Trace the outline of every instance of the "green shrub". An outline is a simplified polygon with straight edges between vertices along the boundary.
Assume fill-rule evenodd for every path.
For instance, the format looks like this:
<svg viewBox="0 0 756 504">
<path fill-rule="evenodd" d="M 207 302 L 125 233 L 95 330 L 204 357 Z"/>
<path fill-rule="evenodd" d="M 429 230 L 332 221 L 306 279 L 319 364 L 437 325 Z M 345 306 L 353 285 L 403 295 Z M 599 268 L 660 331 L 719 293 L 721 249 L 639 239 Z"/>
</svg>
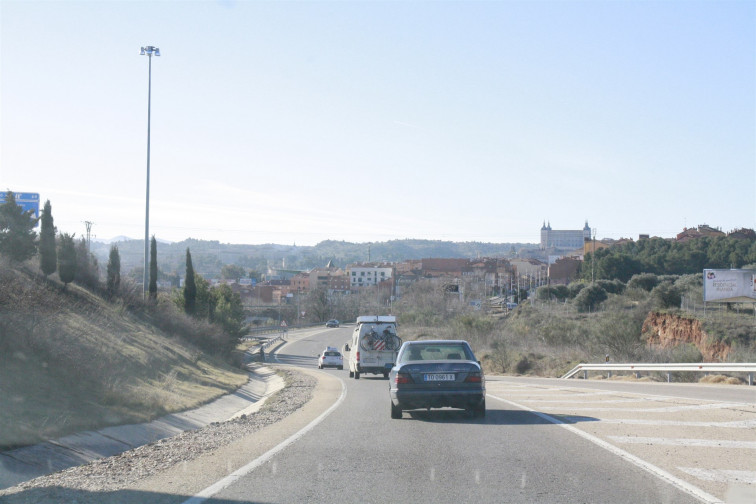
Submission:
<svg viewBox="0 0 756 504">
<path fill-rule="evenodd" d="M 643 273 L 639 274 L 633 275 L 627 284 L 627 288 L 642 289 L 648 292 L 651 292 L 655 286 L 659 284 L 659 280 L 656 274 L 650 273 Z"/>
<path fill-rule="evenodd" d="M 674 284 L 668 281 L 665 281 L 656 286 L 651 292 L 651 296 L 657 309 L 679 308 L 681 301 L 681 292 Z"/>
<path fill-rule="evenodd" d="M 578 311 L 582 313 L 596 311 L 601 303 L 606 300 L 608 296 L 606 291 L 601 287 L 596 284 L 593 284 L 581 290 L 579 294 L 576 296 L 574 301 Z"/>
<path fill-rule="evenodd" d="M 582 282 L 571 282 L 568 287 L 568 299 L 574 299 L 580 292 L 582 290 L 586 287 L 586 284 Z"/>
</svg>

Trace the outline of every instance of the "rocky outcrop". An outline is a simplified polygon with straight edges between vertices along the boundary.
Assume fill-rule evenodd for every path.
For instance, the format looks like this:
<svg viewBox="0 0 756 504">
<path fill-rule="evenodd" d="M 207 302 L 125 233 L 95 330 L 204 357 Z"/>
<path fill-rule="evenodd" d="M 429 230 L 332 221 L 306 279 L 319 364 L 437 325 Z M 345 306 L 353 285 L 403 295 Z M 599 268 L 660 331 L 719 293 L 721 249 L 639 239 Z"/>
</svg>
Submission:
<svg viewBox="0 0 756 504">
<path fill-rule="evenodd" d="M 700 320 L 666 313 L 650 312 L 644 322 L 642 331 L 649 345 L 661 348 L 671 348 L 681 344 L 689 343 L 695 345 L 703 356 L 705 362 L 720 362 L 725 361 L 731 349 L 729 345 L 710 336 L 704 331 Z"/>
</svg>

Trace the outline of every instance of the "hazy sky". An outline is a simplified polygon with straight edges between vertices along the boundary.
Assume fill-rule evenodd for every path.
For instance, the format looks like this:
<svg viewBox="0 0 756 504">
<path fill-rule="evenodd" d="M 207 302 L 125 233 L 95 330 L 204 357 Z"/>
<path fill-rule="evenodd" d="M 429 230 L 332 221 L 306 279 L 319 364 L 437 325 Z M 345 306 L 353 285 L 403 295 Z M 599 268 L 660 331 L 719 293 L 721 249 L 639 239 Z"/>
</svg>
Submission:
<svg viewBox="0 0 756 504">
<path fill-rule="evenodd" d="M 191 237 L 231 243 L 272 243 L 310 245 L 326 239 L 364 242 L 408 238 L 498 242 L 537 242 L 544 219 L 555 229 L 581 229 L 587 220 L 599 238 L 637 237 L 640 233 L 669 237 L 683 229 L 705 223 L 726 230 L 756 226 L 756 1 L 518 1 L 454 2 L 60 1 L 1 1 L 0 191 L 39 192 L 42 201 L 50 199 L 57 229 L 82 236 L 89 220 L 96 238 L 144 237 L 147 134 L 148 57 L 138 55 L 141 45 L 159 46 L 162 56 L 152 58 L 150 234 L 172 242 Z"/>
</svg>

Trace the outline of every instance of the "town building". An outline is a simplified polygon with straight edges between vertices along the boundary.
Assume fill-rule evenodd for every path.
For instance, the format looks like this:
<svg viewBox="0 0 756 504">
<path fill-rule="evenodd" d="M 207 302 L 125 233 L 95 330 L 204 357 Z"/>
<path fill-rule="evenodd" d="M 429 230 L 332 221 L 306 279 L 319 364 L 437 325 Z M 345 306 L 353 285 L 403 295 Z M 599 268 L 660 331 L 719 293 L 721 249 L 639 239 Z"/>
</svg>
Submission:
<svg viewBox="0 0 756 504">
<path fill-rule="evenodd" d="M 579 230 L 555 230 L 551 228 L 550 222 L 547 224 L 545 220 L 540 233 L 541 241 L 540 246 L 541 250 L 552 249 L 574 250 L 578 249 L 582 249 L 585 241 L 591 238 L 591 229 L 586 221 L 583 229 Z"/>
<path fill-rule="evenodd" d="M 684 228 L 682 232 L 676 235 L 676 241 L 681 242 L 702 237 L 723 237 L 727 235 L 718 228 L 714 228 L 703 223 L 696 228 Z"/>
<path fill-rule="evenodd" d="M 349 285 L 351 289 L 355 289 L 376 286 L 384 282 L 393 282 L 394 274 L 394 269 L 393 265 L 383 264 L 359 263 L 347 266 L 347 275 L 349 279 Z"/>
</svg>

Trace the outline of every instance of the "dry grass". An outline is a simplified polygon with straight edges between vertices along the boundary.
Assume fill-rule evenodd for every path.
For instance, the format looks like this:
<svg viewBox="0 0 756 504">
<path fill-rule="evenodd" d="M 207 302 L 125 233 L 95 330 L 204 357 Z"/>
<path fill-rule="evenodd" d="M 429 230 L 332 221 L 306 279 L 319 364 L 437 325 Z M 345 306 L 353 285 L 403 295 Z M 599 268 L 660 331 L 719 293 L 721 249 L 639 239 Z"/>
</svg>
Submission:
<svg viewBox="0 0 756 504">
<path fill-rule="evenodd" d="M 28 444 L 83 430 L 118 424 L 146 421 L 164 414 L 194 407 L 235 389 L 247 380 L 246 373 L 200 351 L 180 338 L 170 336 L 132 314 L 120 304 L 107 302 L 86 290 L 70 283 L 65 290 L 56 282 L 37 279 L 34 275 L 0 264 L 0 426 L 0 447 Z"/>
<path fill-rule="evenodd" d="M 746 383 L 745 381 L 737 377 L 733 377 L 724 375 L 709 375 L 702 377 L 699 381 L 699 383 L 718 384 L 736 385 L 740 385 Z"/>
</svg>

